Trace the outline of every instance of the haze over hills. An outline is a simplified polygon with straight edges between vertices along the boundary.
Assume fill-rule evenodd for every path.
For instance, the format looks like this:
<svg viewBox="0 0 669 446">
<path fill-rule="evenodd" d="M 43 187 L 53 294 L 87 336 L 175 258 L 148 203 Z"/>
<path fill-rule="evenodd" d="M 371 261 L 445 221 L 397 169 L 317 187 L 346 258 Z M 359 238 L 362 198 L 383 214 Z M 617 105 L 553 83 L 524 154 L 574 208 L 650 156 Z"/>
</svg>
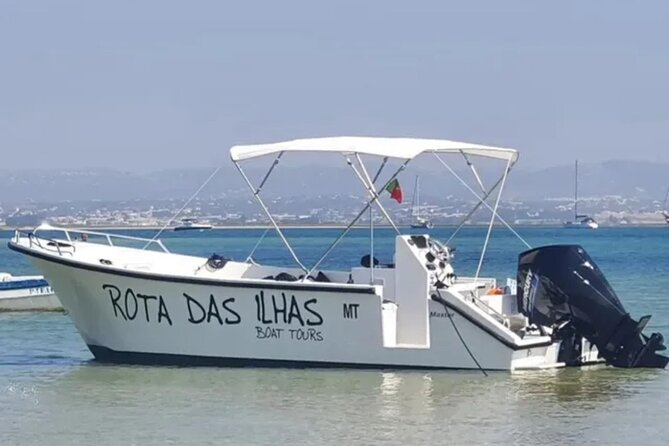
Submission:
<svg viewBox="0 0 669 446">
<path fill-rule="evenodd" d="M 203 183 L 213 170 L 209 168 L 196 169 L 166 170 L 145 173 L 129 172 L 107 169 L 77 170 L 0 170 L 0 203 L 13 204 L 36 202 L 92 201 L 184 199 L 189 196 Z M 580 164 L 579 191 L 581 197 L 617 196 L 662 201 L 669 181 L 669 165 L 642 161 L 615 160 L 594 164 Z M 275 170 L 263 191 L 267 196 L 299 196 L 310 197 L 341 194 L 363 195 L 362 187 L 348 167 L 318 166 L 282 166 Z M 570 163 L 550 168 L 535 170 L 518 167 L 513 170 L 504 193 L 506 199 L 533 200 L 572 197 L 575 167 Z M 415 173 L 421 176 L 421 194 L 426 198 L 436 195 L 453 195 L 459 197 L 470 197 L 469 193 L 445 170 L 432 167 L 408 170 L 399 177 L 407 200 L 411 198 Z M 251 197 L 248 189 L 233 166 L 225 166 L 201 193 L 203 197 Z M 480 171 L 486 185 L 492 184 L 494 175 L 499 175 L 500 170 L 484 168 Z M 261 178 L 264 170 L 252 167 L 248 174 L 256 180 Z M 458 171 L 471 185 L 475 184 L 471 172 L 462 169 Z"/>
</svg>

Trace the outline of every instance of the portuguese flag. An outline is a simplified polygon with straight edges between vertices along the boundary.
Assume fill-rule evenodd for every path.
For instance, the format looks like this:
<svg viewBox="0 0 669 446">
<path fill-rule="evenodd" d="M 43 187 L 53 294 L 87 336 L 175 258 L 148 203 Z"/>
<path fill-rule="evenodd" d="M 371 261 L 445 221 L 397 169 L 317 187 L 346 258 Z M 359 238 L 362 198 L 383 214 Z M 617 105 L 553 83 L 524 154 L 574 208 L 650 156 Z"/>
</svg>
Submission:
<svg viewBox="0 0 669 446">
<path fill-rule="evenodd" d="M 394 179 L 386 185 L 385 190 L 389 193 L 391 198 L 395 200 L 399 203 L 402 203 L 403 199 L 403 195 L 398 179 Z"/>
</svg>

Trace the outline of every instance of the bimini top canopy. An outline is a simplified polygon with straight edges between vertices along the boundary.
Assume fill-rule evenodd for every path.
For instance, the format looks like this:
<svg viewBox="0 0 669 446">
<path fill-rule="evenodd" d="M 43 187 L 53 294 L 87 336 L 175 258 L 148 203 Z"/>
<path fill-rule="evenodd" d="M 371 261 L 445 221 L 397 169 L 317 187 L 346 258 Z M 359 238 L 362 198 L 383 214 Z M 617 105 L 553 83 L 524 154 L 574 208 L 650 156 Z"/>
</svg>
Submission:
<svg viewBox="0 0 669 446">
<path fill-rule="evenodd" d="M 318 138 L 300 139 L 276 143 L 252 145 L 235 145 L 230 150 L 231 157 L 234 162 L 282 152 L 320 152 L 353 153 L 403 159 L 412 159 L 423 153 L 439 153 L 460 152 L 469 155 L 508 160 L 513 164 L 518 158 L 517 150 L 447 140 L 408 138 L 352 137 L 326 137 Z"/>
</svg>

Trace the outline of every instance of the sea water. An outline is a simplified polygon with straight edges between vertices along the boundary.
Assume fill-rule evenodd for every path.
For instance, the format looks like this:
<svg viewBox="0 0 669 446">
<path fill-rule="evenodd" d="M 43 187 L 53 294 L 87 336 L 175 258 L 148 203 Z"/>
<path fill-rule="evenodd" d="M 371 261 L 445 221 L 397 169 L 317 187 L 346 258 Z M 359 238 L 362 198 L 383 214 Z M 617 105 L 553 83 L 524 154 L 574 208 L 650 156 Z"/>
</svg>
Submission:
<svg viewBox="0 0 669 446">
<path fill-rule="evenodd" d="M 569 369 L 512 374 L 497 372 L 485 377 L 479 372 L 454 372 L 192 368 L 120 366 L 96 364 L 66 314 L 48 313 L 24 314 L 0 314 L 0 445 L 9 444 L 231 444 L 381 444 L 666 444 L 669 431 L 669 372 L 654 370 L 625 370 L 609 368 Z M 553 243 L 579 243 L 591 254 L 633 316 L 654 315 L 647 329 L 663 332 L 669 338 L 669 228 L 601 228 L 595 231 L 547 228 L 526 228 L 519 231 L 531 246 Z M 245 260 L 265 230 L 214 230 L 204 232 L 166 233 L 161 237 L 170 250 L 205 256 L 215 254 Z M 515 275 L 517 255 L 526 247 L 508 231 L 494 230 L 481 275 L 504 279 Z M 340 230 L 298 229 L 286 232 L 298 255 L 308 266 L 318 260 L 323 250 L 335 239 Z M 450 244 L 456 247 L 455 268 L 459 275 L 474 275 L 486 229 L 466 228 Z M 332 253 L 322 267 L 350 268 L 370 251 L 369 231 L 356 228 Z M 291 257 L 276 234 L 268 232 L 252 255 L 256 261 L 292 266 Z M 9 233 L 0 233 L 0 272 L 37 273 L 26 259 L 6 248 Z M 374 253 L 381 263 L 392 263 L 393 233 L 385 229 L 376 231 Z M 441 240 L 449 238 L 448 228 L 428 231 Z M 130 235 L 153 236 L 151 231 L 125 231 Z"/>
</svg>

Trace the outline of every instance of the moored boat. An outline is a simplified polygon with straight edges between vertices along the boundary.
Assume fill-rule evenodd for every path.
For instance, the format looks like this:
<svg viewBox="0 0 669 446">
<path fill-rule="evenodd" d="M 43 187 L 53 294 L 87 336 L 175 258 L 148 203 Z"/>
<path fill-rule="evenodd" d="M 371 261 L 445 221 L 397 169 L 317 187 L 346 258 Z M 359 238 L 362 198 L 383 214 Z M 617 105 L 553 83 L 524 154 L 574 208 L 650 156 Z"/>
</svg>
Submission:
<svg viewBox="0 0 669 446">
<path fill-rule="evenodd" d="M 413 220 L 410 226 L 414 229 L 432 229 L 434 225 L 429 219 L 421 215 L 420 206 L 420 188 L 419 177 L 416 175 L 414 189 L 411 206 L 412 210 L 411 212 Z"/>
<path fill-rule="evenodd" d="M 214 227 L 210 224 L 198 223 L 196 219 L 190 218 L 182 219 L 182 224 L 174 227 L 174 231 L 203 231 L 212 229 Z"/>
<path fill-rule="evenodd" d="M 578 159 L 575 162 L 575 168 L 574 201 L 574 219 L 565 223 L 564 226 L 565 228 L 574 229 L 598 229 L 599 225 L 597 221 L 593 218 L 587 215 L 583 214 L 579 214 L 578 209 Z"/>
<path fill-rule="evenodd" d="M 665 195 L 665 199 L 663 205 L 662 211 L 661 211 L 663 218 L 664 216 L 665 223 L 669 225 L 669 211 L 667 207 L 667 205 L 669 198 L 669 187 Z"/>
<path fill-rule="evenodd" d="M 48 282 L 41 276 L 14 276 L 8 273 L 0 272 L 0 311 L 55 311 L 62 310 L 62 306 Z"/>
<path fill-rule="evenodd" d="M 507 177 L 518 158 L 516 150 L 442 140 L 387 138 L 337 137 L 232 147 L 230 156 L 295 263 L 294 267 L 258 264 L 251 258 L 240 262 L 217 255 L 202 257 L 172 253 L 160 240 L 87 232 L 96 236 L 83 243 L 66 228 L 57 236 L 38 228 L 28 234 L 16 232 L 8 247 L 29 257 L 54 286 L 71 318 L 93 355 L 100 361 L 151 364 L 449 369 L 507 370 L 538 369 L 605 363 L 622 367 L 665 367 L 669 359 L 657 353 L 664 348 L 661 334 L 641 335 L 649 317 L 633 320 L 590 257 L 578 246 L 531 247 L 519 236 L 528 249 L 520 254 L 515 283 L 499 287 L 496 280 L 480 275 L 493 225 L 497 220 L 518 235 L 496 212 Z M 451 154 L 492 159 L 505 164 L 499 179 L 480 195 L 470 190 L 479 200 L 452 235 L 483 205 L 492 214 L 475 274 L 466 278 L 455 273 L 454 248 L 427 235 L 401 233 L 388 213 L 380 196 L 412 160 L 422 155 L 438 159 Z M 369 197 L 359 213 L 314 263 L 308 266 L 299 258 L 262 199 L 259 186 L 253 184 L 241 166 L 244 161 L 272 155 L 274 160 L 261 183 L 262 187 L 284 154 L 299 155 L 305 152 L 342 154 Z M 370 248 L 357 266 L 341 270 L 323 269 L 320 264 L 373 205 L 396 232 L 393 264 L 382 264 L 374 258 L 373 227 L 370 223 Z M 370 176 L 362 157 L 380 157 L 379 169 Z M 391 159 L 395 164 L 389 174 L 381 175 Z M 497 190 L 494 207 L 485 201 Z"/>
</svg>

